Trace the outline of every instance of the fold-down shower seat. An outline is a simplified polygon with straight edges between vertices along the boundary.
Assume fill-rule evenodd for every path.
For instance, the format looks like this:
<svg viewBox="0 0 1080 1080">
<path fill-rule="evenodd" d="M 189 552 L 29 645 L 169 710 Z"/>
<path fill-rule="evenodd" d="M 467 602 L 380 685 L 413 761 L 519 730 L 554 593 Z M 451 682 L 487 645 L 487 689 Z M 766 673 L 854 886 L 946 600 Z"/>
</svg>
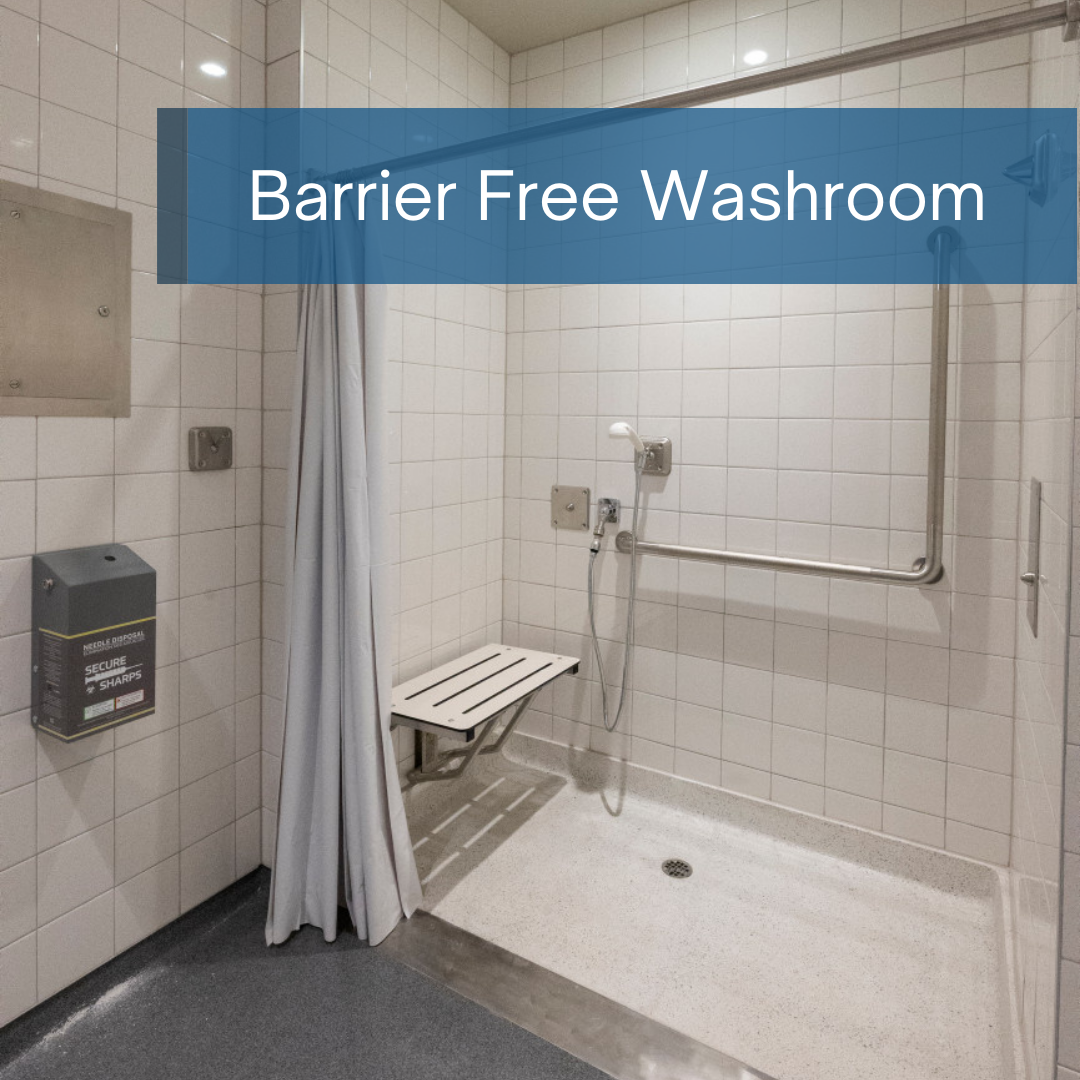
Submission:
<svg viewBox="0 0 1080 1080">
<path fill-rule="evenodd" d="M 391 727 L 405 726 L 415 730 L 415 763 L 408 779 L 417 782 L 458 778 L 468 767 L 478 753 L 497 753 L 514 729 L 537 692 L 562 675 L 577 673 L 580 659 L 504 645 L 487 645 L 393 688 Z M 464 748 L 437 753 L 437 740 L 440 735 L 463 738 L 468 745 Z M 490 746 L 483 746 L 499 719 L 510 710 L 514 710 L 498 739 Z M 456 757 L 462 759 L 455 769 L 442 768 Z"/>
</svg>

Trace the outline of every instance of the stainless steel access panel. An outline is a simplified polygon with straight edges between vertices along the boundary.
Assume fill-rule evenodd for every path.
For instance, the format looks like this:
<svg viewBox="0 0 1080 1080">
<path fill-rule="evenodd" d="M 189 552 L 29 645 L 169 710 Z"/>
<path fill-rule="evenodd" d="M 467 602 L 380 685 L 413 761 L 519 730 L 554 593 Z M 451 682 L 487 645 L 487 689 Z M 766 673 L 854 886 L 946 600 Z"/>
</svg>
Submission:
<svg viewBox="0 0 1080 1080">
<path fill-rule="evenodd" d="M 933 299 L 930 348 L 930 393 L 925 541 L 926 554 L 917 559 L 911 570 L 903 570 L 658 543 L 637 538 L 636 553 L 786 572 L 828 576 L 839 578 L 920 586 L 936 583 L 943 574 L 944 509 L 949 321 L 949 267 L 951 255 L 959 246 L 959 236 L 952 228 L 942 227 L 932 232 L 926 243 L 934 258 Z M 631 553 L 633 539 L 629 530 L 617 534 L 616 547 L 620 552 Z"/>
<path fill-rule="evenodd" d="M 131 282 L 132 219 L 129 213 L 82 200 L 0 180 L 0 360 L 0 415 L 49 416 L 130 416 Z"/>
</svg>

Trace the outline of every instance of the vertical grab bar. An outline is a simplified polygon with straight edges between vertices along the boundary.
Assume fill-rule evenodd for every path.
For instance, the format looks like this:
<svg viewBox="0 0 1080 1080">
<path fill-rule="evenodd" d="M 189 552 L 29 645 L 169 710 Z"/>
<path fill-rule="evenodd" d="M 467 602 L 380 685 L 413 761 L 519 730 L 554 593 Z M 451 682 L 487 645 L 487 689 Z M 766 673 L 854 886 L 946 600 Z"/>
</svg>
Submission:
<svg viewBox="0 0 1080 1080">
<path fill-rule="evenodd" d="M 946 444 L 947 434 L 948 352 L 950 324 L 950 292 L 949 269 L 952 252 L 959 247 L 959 236 L 953 228 L 941 227 L 931 233 L 926 243 L 934 258 L 934 276 L 931 327 L 931 352 L 926 513 L 926 547 L 925 566 L 915 568 L 933 571 L 927 583 L 938 581 L 943 573 L 942 559 L 944 537 Z"/>
<path fill-rule="evenodd" d="M 638 554 L 850 579 L 920 586 L 936 583 L 943 575 L 943 562 L 949 330 L 950 326 L 950 294 L 949 271 L 951 256 L 959 247 L 959 236 L 953 228 L 941 227 L 930 233 L 927 244 L 934 261 L 930 342 L 930 364 L 925 553 L 909 571 L 841 563 L 709 549 L 637 540 L 636 550 Z M 631 533 L 622 530 L 616 537 L 616 549 L 623 553 L 631 552 Z"/>
</svg>

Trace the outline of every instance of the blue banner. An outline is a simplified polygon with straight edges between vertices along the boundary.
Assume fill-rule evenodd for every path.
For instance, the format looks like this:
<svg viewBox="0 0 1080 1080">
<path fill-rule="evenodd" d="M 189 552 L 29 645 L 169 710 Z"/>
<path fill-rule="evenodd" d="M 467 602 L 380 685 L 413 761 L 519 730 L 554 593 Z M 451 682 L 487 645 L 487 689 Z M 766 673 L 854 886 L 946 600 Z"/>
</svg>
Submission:
<svg viewBox="0 0 1080 1080">
<path fill-rule="evenodd" d="M 960 236 L 950 267 L 952 280 L 967 283 L 1075 283 L 1077 262 L 1076 109 L 697 109 L 493 110 L 471 109 L 158 110 L 158 274 L 160 282 L 243 283 L 357 282 L 582 283 L 637 282 L 931 282 L 935 271 L 927 241 L 936 228 L 949 227 Z"/>
</svg>

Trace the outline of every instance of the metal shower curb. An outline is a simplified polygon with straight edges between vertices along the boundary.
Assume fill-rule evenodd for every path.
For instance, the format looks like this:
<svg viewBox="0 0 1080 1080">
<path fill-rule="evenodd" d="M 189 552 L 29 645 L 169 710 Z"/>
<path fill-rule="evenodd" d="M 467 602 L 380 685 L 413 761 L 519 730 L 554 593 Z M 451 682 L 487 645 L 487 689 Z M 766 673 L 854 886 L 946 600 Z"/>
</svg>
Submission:
<svg viewBox="0 0 1080 1080">
<path fill-rule="evenodd" d="M 774 1080 L 768 1076 L 686 1035 L 424 911 L 419 911 L 403 922 L 377 947 L 394 959 L 619 1080 Z"/>
</svg>

